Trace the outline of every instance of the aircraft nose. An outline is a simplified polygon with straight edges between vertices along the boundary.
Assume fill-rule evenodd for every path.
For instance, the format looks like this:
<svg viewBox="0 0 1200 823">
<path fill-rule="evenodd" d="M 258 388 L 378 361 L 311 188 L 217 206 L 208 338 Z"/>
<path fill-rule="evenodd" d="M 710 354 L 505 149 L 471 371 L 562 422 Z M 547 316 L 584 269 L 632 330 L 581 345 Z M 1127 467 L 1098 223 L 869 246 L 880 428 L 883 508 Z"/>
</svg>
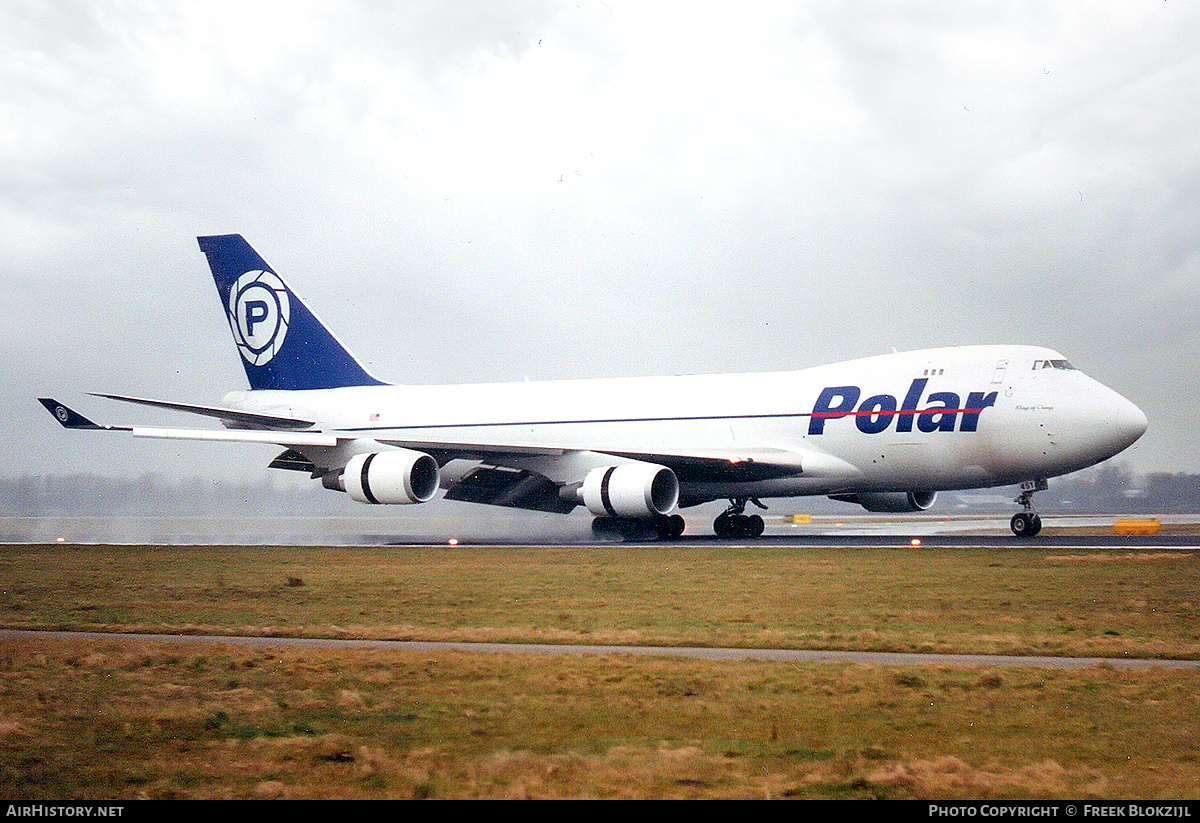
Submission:
<svg viewBox="0 0 1200 823">
<path fill-rule="evenodd" d="M 1114 431 L 1120 443 L 1120 448 L 1124 449 L 1138 440 L 1148 428 L 1148 419 L 1144 412 L 1133 403 L 1122 397 L 1116 403 Z"/>
</svg>

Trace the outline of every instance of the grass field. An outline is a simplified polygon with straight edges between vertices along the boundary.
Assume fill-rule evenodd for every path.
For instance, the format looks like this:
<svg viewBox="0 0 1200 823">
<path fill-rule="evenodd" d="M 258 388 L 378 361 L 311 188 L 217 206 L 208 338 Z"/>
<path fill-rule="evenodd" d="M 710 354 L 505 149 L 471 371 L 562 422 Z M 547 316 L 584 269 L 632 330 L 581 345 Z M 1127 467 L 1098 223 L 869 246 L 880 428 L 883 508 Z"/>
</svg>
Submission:
<svg viewBox="0 0 1200 823">
<path fill-rule="evenodd" d="M 1067 554 L 1035 549 L 827 549 L 674 547 L 642 544 L 598 547 L 340 547 L 336 548 L 0 546 L 0 624 L 7 627 L 368 637 L 372 638 L 820 648 L 875 650 L 1200 658 L 1200 555 L 1189 552 L 1098 552 Z"/>
<path fill-rule="evenodd" d="M 1200 794 L 1200 732 L 1196 671 L 1126 671 L 1103 666 L 1076 671 L 700 661 L 662 658 L 274 649 L 46 640 L 0 644 L 0 794 L 28 799 L 179 797 L 575 797 L 1197 798 Z M 718 549 L 653 545 L 561 548 L 397 547 L 377 548 L 83 547 L 0 546 L 0 624 L 10 627 L 467 640 L 830 648 L 834 649 L 1200 658 L 1200 560 L 1189 552 L 1051 552 L 1035 549 Z"/>
</svg>

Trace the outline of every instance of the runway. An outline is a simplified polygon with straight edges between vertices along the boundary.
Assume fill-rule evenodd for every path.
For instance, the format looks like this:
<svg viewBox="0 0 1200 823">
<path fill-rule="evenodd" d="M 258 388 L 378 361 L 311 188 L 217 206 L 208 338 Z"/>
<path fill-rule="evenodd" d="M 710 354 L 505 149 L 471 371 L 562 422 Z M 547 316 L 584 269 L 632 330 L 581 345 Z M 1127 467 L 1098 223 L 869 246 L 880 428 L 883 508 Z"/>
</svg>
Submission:
<svg viewBox="0 0 1200 823">
<path fill-rule="evenodd" d="M 242 517 L 0 517 L 0 544 L 61 543 L 69 545 L 278 545 L 307 546 L 420 545 L 501 546 L 516 545 L 556 547 L 607 544 L 638 544 L 612 535 L 594 535 L 589 515 L 549 515 L 503 510 L 480 513 L 461 505 L 449 516 L 434 510 L 426 512 L 390 511 L 381 515 L 349 517 L 308 516 Z M 1200 514 L 1146 515 L 1160 520 L 1162 530 L 1156 535 L 1115 535 L 1112 524 L 1123 515 L 1044 515 L 1045 528 L 1035 539 L 1014 538 L 1007 525 L 1011 512 L 988 514 L 838 515 L 818 514 L 799 524 L 790 515 L 766 515 L 766 530 L 762 538 L 720 540 L 712 534 L 713 511 L 684 513 L 686 528 L 683 536 L 669 545 L 706 547 L 752 545 L 793 548 L 850 546 L 917 547 L 980 547 L 1171 550 L 1200 548 Z"/>
<path fill-rule="evenodd" d="M 1033 538 L 1018 538 L 1009 531 L 1009 515 L 923 515 L 908 515 L 832 517 L 818 516 L 798 524 L 789 517 L 766 517 L 765 533 L 759 538 L 718 538 L 712 532 L 707 517 L 687 517 L 687 528 L 682 537 L 663 543 L 654 539 L 629 539 L 577 527 L 556 535 L 511 534 L 500 528 L 481 535 L 465 528 L 460 536 L 444 539 L 381 534 L 363 538 L 390 545 L 433 545 L 453 540 L 455 545 L 544 545 L 550 547 L 609 544 L 721 547 L 833 548 L 838 547 L 930 548 L 983 548 L 1105 550 L 1174 551 L 1200 548 L 1200 515 L 1154 515 L 1161 525 L 1159 534 L 1137 535 L 1116 534 L 1112 527 L 1121 515 L 1073 515 L 1046 517 L 1044 532 Z"/>
</svg>

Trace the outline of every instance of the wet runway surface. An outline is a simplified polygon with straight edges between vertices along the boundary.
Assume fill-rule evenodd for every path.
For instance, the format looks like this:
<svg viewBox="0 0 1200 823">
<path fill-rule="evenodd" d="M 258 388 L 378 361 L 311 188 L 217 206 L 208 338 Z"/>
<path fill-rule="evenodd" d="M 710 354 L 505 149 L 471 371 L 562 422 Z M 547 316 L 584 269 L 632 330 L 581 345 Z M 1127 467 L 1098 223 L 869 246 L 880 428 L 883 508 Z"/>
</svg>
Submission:
<svg viewBox="0 0 1200 823">
<path fill-rule="evenodd" d="M 1200 549 L 1200 515 L 1161 516 L 1159 534 L 1114 534 L 1113 526 L 1120 515 L 1085 515 L 1046 517 L 1043 532 L 1032 538 L 1018 538 L 1009 531 L 1009 514 L 997 515 L 936 516 L 926 515 L 901 516 L 815 517 L 811 522 L 795 523 L 785 517 L 767 517 L 765 533 L 759 538 L 718 538 L 713 534 L 709 518 L 689 516 L 683 537 L 661 542 L 651 536 L 630 539 L 607 533 L 596 534 L 588 527 L 577 524 L 554 533 L 532 533 L 502 528 L 481 531 L 465 528 L 456 537 L 393 534 L 362 535 L 365 541 L 391 545 L 437 545 L 452 541 L 456 545 L 535 545 L 552 547 L 614 544 L 712 547 L 755 546 L 808 548 L 861 547 L 924 547 L 1044 549 L 1049 548 L 1159 550 Z"/>
<path fill-rule="evenodd" d="M 531 545 L 551 547 L 645 542 L 592 532 L 590 517 L 488 511 L 484 517 L 471 510 L 455 509 L 450 517 L 436 509 L 428 512 L 390 511 L 381 516 L 337 517 L 90 517 L 0 518 L 0 544 L 61 543 L 72 545 L 116 544 L 353 546 L 370 545 Z M 786 547 L 901 546 L 957 547 L 1186 549 L 1200 547 L 1200 515 L 1162 515 L 1160 535 L 1114 535 L 1113 524 L 1122 515 L 1043 515 L 1045 528 L 1035 539 L 1018 539 L 1009 532 L 1008 519 L 1011 513 L 955 515 L 818 515 L 801 524 L 786 516 L 766 516 L 766 533 L 755 541 L 742 538 L 720 540 L 713 533 L 711 512 L 686 512 L 686 530 L 681 538 L 661 545 L 709 547 L 714 546 L 757 545 Z"/>
</svg>

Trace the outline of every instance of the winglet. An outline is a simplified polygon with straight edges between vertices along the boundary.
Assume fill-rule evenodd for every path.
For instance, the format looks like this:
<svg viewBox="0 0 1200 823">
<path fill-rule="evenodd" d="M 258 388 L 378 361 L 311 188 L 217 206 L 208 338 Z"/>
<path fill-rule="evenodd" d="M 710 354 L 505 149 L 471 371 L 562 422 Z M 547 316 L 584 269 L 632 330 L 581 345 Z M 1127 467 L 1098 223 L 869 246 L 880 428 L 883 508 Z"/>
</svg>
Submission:
<svg viewBox="0 0 1200 823">
<path fill-rule="evenodd" d="M 113 427 L 103 426 L 96 423 L 52 398 L 39 398 L 39 402 L 54 416 L 63 427 L 70 429 L 103 430 L 113 430 Z"/>
</svg>

